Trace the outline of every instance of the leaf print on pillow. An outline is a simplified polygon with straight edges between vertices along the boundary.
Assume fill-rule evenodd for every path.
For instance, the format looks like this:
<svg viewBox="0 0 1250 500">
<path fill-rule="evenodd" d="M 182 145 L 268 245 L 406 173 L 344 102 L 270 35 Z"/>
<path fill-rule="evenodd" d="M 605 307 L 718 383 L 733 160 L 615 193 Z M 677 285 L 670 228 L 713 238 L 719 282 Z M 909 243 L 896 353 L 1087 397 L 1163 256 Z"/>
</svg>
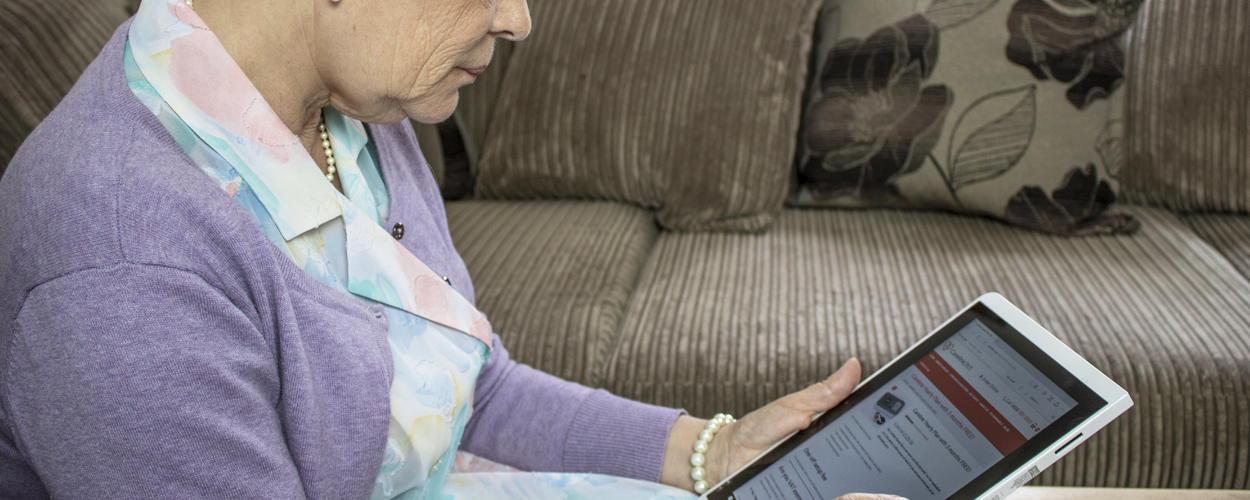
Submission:
<svg viewBox="0 0 1250 500">
<path fill-rule="evenodd" d="M 1016 166 L 1030 145 L 1035 128 L 1037 111 L 1036 96 L 1036 85 L 1028 85 L 1023 87 L 992 93 L 977 100 L 959 117 L 952 129 L 948 178 L 952 192 L 969 185 L 998 177 Z"/>
</svg>

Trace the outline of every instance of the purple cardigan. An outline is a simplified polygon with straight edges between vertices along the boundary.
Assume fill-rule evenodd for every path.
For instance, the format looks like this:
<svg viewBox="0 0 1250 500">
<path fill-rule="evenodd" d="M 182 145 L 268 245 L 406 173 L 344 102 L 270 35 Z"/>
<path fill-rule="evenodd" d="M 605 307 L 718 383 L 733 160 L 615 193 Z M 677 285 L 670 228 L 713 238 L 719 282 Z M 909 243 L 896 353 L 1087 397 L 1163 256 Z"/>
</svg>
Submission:
<svg viewBox="0 0 1250 500">
<path fill-rule="evenodd" d="M 383 314 L 308 277 L 267 241 L 249 217 L 202 173 L 126 86 L 121 59 L 129 23 L 123 24 L 66 98 L 23 144 L 0 182 L 0 456 L 0 497 L 187 498 L 367 498 L 381 461 L 389 420 L 389 386 L 392 370 Z M 510 360 L 496 337 L 494 351 L 477 382 L 474 412 L 462 447 L 476 454 L 528 470 L 590 472 L 658 480 L 668 430 L 680 412 L 636 403 L 557 379 Z M 391 220 L 406 224 L 405 246 L 472 300 L 469 276 L 450 239 L 441 200 L 410 128 L 404 123 L 370 127 L 392 199 Z"/>
</svg>

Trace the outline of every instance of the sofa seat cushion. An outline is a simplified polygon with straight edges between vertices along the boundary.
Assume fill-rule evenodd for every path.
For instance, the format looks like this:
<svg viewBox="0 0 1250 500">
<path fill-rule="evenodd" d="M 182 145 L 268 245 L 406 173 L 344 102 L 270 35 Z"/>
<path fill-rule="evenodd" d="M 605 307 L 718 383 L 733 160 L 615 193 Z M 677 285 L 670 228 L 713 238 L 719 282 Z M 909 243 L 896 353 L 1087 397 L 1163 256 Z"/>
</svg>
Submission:
<svg viewBox="0 0 1250 500">
<path fill-rule="evenodd" d="M 477 307 L 486 314 L 514 359 L 572 381 L 588 383 L 591 371 L 601 370 L 617 333 L 626 301 L 658 232 L 651 212 L 618 203 L 561 201 L 525 202 L 463 201 L 446 204 L 449 227 L 455 246 L 465 261 L 474 283 Z"/>
<path fill-rule="evenodd" d="M 1194 214 L 1183 216 L 1183 220 L 1191 226 L 1197 234 L 1222 253 L 1243 276 L 1250 277 L 1250 216 L 1244 215 L 1220 214 Z"/>
<path fill-rule="evenodd" d="M 880 210 L 846 211 L 787 210 L 766 235 L 662 233 L 643 271 L 606 374 L 606 386 L 615 393 L 653 403 L 681 407 L 704 418 L 721 411 L 740 415 L 824 378 L 850 357 L 859 357 L 869 375 L 983 292 L 999 291 L 1129 391 L 1137 406 L 1043 474 L 1042 484 L 1084 486 L 1246 488 L 1250 434 L 1250 283 L 1177 217 L 1155 208 L 1125 207 L 1144 224 L 1138 235 L 1063 239 L 1013 228 L 997 222 L 939 213 Z"/>
</svg>

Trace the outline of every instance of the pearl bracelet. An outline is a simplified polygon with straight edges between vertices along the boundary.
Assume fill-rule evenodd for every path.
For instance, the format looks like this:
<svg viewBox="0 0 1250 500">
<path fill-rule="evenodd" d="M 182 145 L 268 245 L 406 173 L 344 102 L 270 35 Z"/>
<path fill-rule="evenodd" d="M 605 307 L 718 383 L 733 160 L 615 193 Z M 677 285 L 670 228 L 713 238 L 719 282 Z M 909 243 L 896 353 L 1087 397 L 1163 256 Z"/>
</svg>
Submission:
<svg viewBox="0 0 1250 500">
<path fill-rule="evenodd" d="M 695 482 L 695 492 L 701 494 L 706 492 L 709 487 L 706 477 L 706 471 L 703 466 L 706 462 L 705 454 L 711 441 L 718 430 L 736 420 L 728 414 L 716 414 L 707 424 L 704 430 L 700 432 L 699 436 L 693 447 L 694 452 L 689 460 L 693 468 L 690 476 Z"/>
</svg>

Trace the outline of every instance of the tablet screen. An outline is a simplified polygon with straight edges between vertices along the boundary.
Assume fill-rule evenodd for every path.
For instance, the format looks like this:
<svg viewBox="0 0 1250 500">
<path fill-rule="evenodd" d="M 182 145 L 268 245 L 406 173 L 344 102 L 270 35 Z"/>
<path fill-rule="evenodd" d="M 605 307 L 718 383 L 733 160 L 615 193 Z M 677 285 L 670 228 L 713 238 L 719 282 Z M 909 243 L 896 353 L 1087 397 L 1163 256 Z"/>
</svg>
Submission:
<svg viewBox="0 0 1250 500">
<path fill-rule="evenodd" d="M 1017 469 L 1107 403 L 982 304 L 977 304 L 858 390 L 852 396 L 717 490 L 715 497 L 742 500 L 828 500 L 847 493 L 859 492 L 896 494 L 912 499 L 974 498 Z"/>
</svg>

